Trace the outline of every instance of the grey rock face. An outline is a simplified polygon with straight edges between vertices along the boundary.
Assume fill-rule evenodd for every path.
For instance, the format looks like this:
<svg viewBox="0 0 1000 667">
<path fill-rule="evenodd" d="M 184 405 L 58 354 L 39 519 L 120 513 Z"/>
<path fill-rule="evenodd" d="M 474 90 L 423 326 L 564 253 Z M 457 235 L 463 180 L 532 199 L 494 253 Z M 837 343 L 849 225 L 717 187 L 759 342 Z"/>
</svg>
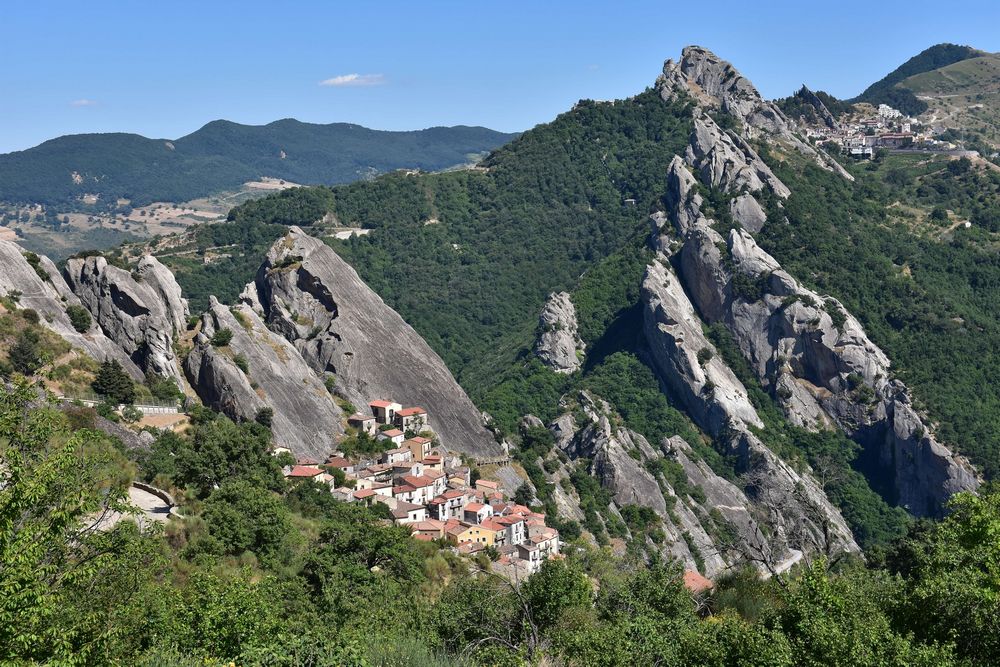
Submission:
<svg viewBox="0 0 1000 667">
<path fill-rule="evenodd" d="M 272 429 L 274 444 L 289 448 L 296 456 L 307 456 L 322 460 L 333 450 L 338 436 L 344 434 L 343 415 L 332 396 L 291 343 L 269 330 L 253 310 L 244 305 L 227 308 L 212 297 L 208 311 L 202 315 L 200 331 L 184 365 L 188 380 L 205 404 L 235 420 L 253 420 L 261 408 L 270 407 L 273 411 Z M 215 348 L 209 342 L 214 333 L 227 328 L 234 333 L 227 348 Z M 246 373 L 236 364 L 237 356 L 245 361 L 248 369 Z"/>
<path fill-rule="evenodd" d="M 187 305 L 172 274 L 152 257 L 142 258 L 137 269 L 138 280 L 129 271 L 110 265 L 103 256 L 68 259 L 64 271 L 66 281 L 107 337 L 113 341 L 144 371 L 180 380 L 181 374 L 173 349 L 174 333 L 182 331 L 187 315 Z"/>
<path fill-rule="evenodd" d="M 730 213 L 735 221 L 739 223 L 743 228 L 748 230 L 753 233 L 757 233 L 762 229 L 767 220 L 766 213 L 756 199 L 748 193 L 743 193 L 732 200 L 730 204 Z"/>
<path fill-rule="evenodd" d="M 764 386 L 774 392 L 791 422 L 814 429 L 835 423 L 880 461 L 892 482 L 890 496 L 918 516 L 939 514 L 946 499 L 956 491 L 974 489 L 979 485 L 970 467 L 934 439 L 912 409 L 905 385 L 892 379 L 888 357 L 867 337 L 859 322 L 835 299 L 824 297 L 801 286 L 743 230 L 732 230 L 725 242 L 703 219 L 692 228 L 679 255 L 682 278 L 699 310 L 708 322 L 722 321 L 726 325 Z M 739 272 L 764 289 L 760 299 L 749 298 L 734 287 L 733 278 Z"/>
<path fill-rule="evenodd" d="M 679 280 L 668 267 L 662 255 L 648 267 L 642 286 L 642 301 L 644 305 L 644 331 L 653 359 L 674 395 L 679 397 L 694 420 L 712 433 L 719 432 L 733 420 L 758 427 L 764 426 L 749 401 L 744 387 L 717 355 L 714 347 L 702 333 L 701 324 Z"/>
<path fill-rule="evenodd" d="M 787 198 L 791 192 L 776 176 L 747 142 L 739 136 L 725 132 L 710 117 L 695 117 L 694 126 L 685 159 L 701 174 L 702 182 L 728 193 L 758 192 L 766 187 L 782 198 Z"/>
<path fill-rule="evenodd" d="M 765 136 L 775 139 L 812 159 L 819 165 L 849 180 L 854 180 L 850 174 L 826 154 L 801 140 L 794 132 L 794 124 L 771 102 L 765 100 L 749 80 L 744 77 L 730 64 L 703 47 L 691 46 L 683 48 L 680 61 L 666 60 L 663 71 L 656 81 L 656 88 L 664 101 L 671 101 L 681 95 L 689 96 L 699 106 L 705 109 L 715 109 L 731 115 L 740 122 L 744 138 L 753 139 Z"/>
<path fill-rule="evenodd" d="M 53 263 L 45 257 L 40 257 L 40 266 L 48 275 L 48 280 L 43 280 L 26 260 L 21 247 L 11 242 L 0 241 L 0 293 L 7 295 L 15 291 L 22 293 L 18 305 L 22 308 L 36 310 L 41 317 L 40 322 L 64 339 L 75 348 L 98 360 L 113 359 L 118 360 L 129 374 L 138 379 L 142 379 L 142 372 L 118 346 L 104 335 L 99 327 L 94 325 L 87 332 L 79 333 L 72 326 L 64 308 L 70 305 L 81 305 L 80 301 L 72 292 Z"/>
<path fill-rule="evenodd" d="M 575 308 L 567 292 L 552 293 L 548 298 L 539 318 L 540 334 L 536 343 L 535 352 L 539 359 L 557 373 L 568 374 L 577 371 L 582 363 L 582 354 L 585 346 L 579 335 Z"/>
<path fill-rule="evenodd" d="M 758 442 L 748 459 L 761 460 L 754 481 L 754 495 L 749 495 L 734 484 L 716 475 L 679 436 L 665 440 L 656 450 L 642 436 L 614 424 L 607 403 L 584 392 L 578 398 L 590 421 L 570 437 L 564 437 L 573 420 L 565 415 L 549 427 L 556 433 L 558 446 L 572 459 L 588 459 L 590 472 L 613 497 L 609 513 L 616 516 L 626 505 L 637 505 L 655 510 L 666 538 L 660 548 L 693 570 L 700 559 L 705 573 L 712 577 L 740 563 L 750 563 L 767 575 L 782 572 L 807 554 L 825 553 L 829 550 L 857 549 L 840 520 L 830 523 L 822 506 L 815 506 L 812 499 L 823 501 L 822 493 L 810 486 L 811 482 L 786 468 Z M 665 458 L 679 465 L 687 482 L 683 490 L 664 477 L 653 476 L 647 464 Z M 733 440 L 734 451 L 748 446 L 744 434 Z M 560 502 L 560 512 L 572 517 L 581 513 L 571 505 L 565 509 Z M 828 540 L 821 527 L 826 521 L 834 539 Z"/>
<path fill-rule="evenodd" d="M 357 406 L 366 406 L 372 399 L 391 398 L 405 405 L 419 406 L 428 410 L 431 425 L 447 448 L 486 458 L 502 456 L 502 448 L 484 426 L 482 416 L 452 376 L 442 360 L 412 328 L 358 277 L 357 273 L 327 245 L 293 226 L 285 237 L 274 244 L 255 278 L 255 289 L 245 293 L 248 303 L 257 302 L 269 326 L 290 341 L 316 373 L 334 375 L 336 391 Z"/>
<path fill-rule="evenodd" d="M 777 526 L 783 526 L 790 540 L 800 550 L 810 551 L 819 548 L 819 540 L 830 541 L 822 526 L 832 526 L 832 541 L 837 548 L 858 549 L 839 511 L 829 501 L 822 490 L 810 476 L 797 473 L 770 451 L 750 429 L 764 426 L 749 399 L 746 389 L 717 354 L 714 347 L 703 334 L 700 321 L 679 280 L 661 254 L 649 267 L 643 282 L 644 332 L 658 374 L 700 427 L 728 444 L 733 455 L 737 456 L 744 473 L 767 481 L 770 496 L 781 496 L 782 510 L 769 519 Z"/>
</svg>

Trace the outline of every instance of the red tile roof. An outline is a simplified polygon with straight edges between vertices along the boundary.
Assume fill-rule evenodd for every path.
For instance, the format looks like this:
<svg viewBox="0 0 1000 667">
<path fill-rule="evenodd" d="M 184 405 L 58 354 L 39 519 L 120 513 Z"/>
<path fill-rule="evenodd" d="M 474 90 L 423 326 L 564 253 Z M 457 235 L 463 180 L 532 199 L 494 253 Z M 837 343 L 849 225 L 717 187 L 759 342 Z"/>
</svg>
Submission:
<svg viewBox="0 0 1000 667">
<path fill-rule="evenodd" d="M 421 444 L 426 444 L 431 442 L 431 439 L 417 435 L 419 436 L 414 436 L 411 440 L 414 442 Z"/>
<path fill-rule="evenodd" d="M 351 415 L 348 419 L 348 421 L 374 421 L 375 417 L 371 415 L 363 415 L 359 413 L 356 413 Z"/>
<path fill-rule="evenodd" d="M 405 417 L 417 415 L 422 414 L 426 414 L 426 412 L 423 408 L 417 407 L 407 407 L 396 412 L 397 416 Z"/>
<path fill-rule="evenodd" d="M 433 482 L 425 477 L 421 476 L 406 475 L 401 478 L 408 484 L 416 488 L 423 488 L 431 485 Z"/>
<path fill-rule="evenodd" d="M 369 497 L 375 495 L 375 491 L 372 489 L 361 489 L 363 490 L 358 490 L 353 493 L 355 499 L 364 499 Z"/>
<path fill-rule="evenodd" d="M 321 469 L 315 467 L 303 465 L 297 465 L 292 467 L 287 476 L 292 477 L 309 478 L 314 477 L 323 473 Z"/>
<path fill-rule="evenodd" d="M 376 400 L 369 403 L 369 407 L 387 408 L 394 404 L 390 401 L 384 400 Z"/>
<path fill-rule="evenodd" d="M 352 467 L 353 464 L 350 461 L 344 457 L 335 456 L 331 456 L 327 461 L 327 465 L 340 468 L 343 467 Z"/>
<path fill-rule="evenodd" d="M 390 430 L 383 431 L 379 434 L 390 438 L 399 436 L 404 435 L 403 431 L 396 429 L 388 429 Z"/>
<path fill-rule="evenodd" d="M 466 505 L 465 510 L 468 511 L 477 512 L 485 507 L 485 505 L 478 503 L 470 503 Z"/>
</svg>

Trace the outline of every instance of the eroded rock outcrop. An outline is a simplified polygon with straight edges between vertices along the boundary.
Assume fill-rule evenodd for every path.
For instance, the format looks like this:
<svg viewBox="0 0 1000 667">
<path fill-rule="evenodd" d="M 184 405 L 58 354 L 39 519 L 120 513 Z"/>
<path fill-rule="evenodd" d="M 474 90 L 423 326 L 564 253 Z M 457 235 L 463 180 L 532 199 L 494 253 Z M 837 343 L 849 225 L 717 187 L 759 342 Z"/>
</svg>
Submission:
<svg viewBox="0 0 1000 667">
<path fill-rule="evenodd" d="M 752 140 L 763 137 L 774 139 L 809 157 L 819 165 L 849 180 L 855 180 L 846 170 L 822 151 L 811 146 L 796 135 L 794 125 L 775 104 L 764 99 L 750 81 L 729 63 L 703 47 L 690 46 L 683 48 L 680 61 L 666 60 L 663 72 L 657 79 L 656 88 L 663 100 L 670 101 L 681 95 L 689 96 L 700 108 L 729 114 L 738 121 L 743 138 Z"/>
<path fill-rule="evenodd" d="M 584 392 L 578 398 L 590 421 L 565 438 L 573 419 L 565 415 L 549 426 L 557 438 L 557 446 L 571 459 L 587 461 L 588 470 L 613 497 L 607 516 L 618 517 L 629 504 L 652 509 L 660 519 L 664 539 L 655 547 L 685 563 L 689 569 L 699 568 L 712 577 L 740 563 L 750 563 L 766 574 L 781 573 L 805 555 L 858 548 L 848 538 L 844 540 L 842 523 L 824 524 L 836 537 L 830 540 L 830 533 L 822 534 L 823 509 L 812 505 L 801 486 L 809 481 L 791 475 L 796 482 L 785 487 L 769 478 L 775 469 L 783 476 L 789 473 L 770 460 L 754 480 L 754 495 L 748 495 L 737 486 L 715 474 L 707 464 L 696 456 L 687 443 L 677 436 L 667 439 L 655 449 L 640 435 L 620 426 L 607 403 Z M 679 472 L 669 478 L 655 471 L 663 469 L 664 459 Z"/>
<path fill-rule="evenodd" d="M 569 374 L 578 370 L 581 365 L 585 346 L 579 335 L 575 308 L 568 292 L 552 293 L 548 298 L 539 318 L 539 334 L 534 351 L 542 362 L 557 373 Z"/>
<path fill-rule="evenodd" d="M 835 299 L 822 296 L 799 285 L 746 231 L 732 229 L 724 239 L 703 220 L 690 231 L 680 253 L 681 273 L 695 303 L 707 322 L 723 321 L 764 386 L 774 393 L 792 422 L 814 429 L 836 424 L 866 449 L 868 461 L 877 461 L 891 481 L 889 497 L 919 516 L 939 514 L 946 499 L 955 492 L 977 488 L 978 482 L 970 467 L 935 440 L 913 409 L 906 387 L 891 375 L 889 359 L 867 336 L 858 321 Z"/>
<path fill-rule="evenodd" d="M 134 273 L 112 265 L 102 255 L 84 258 L 73 258 L 67 261 L 64 270 L 66 282 L 90 313 L 100 329 L 126 353 L 140 369 L 166 377 L 181 378 L 181 373 L 173 347 L 174 337 L 184 328 L 188 313 L 186 300 L 181 297 L 181 291 L 171 272 L 151 256 L 142 257 Z"/>
<path fill-rule="evenodd" d="M 291 343 L 269 330 L 256 313 L 246 305 L 227 307 L 211 297 L 209 309 L 201 317 L 201 329 L 195 340 L 195 347 L 187 356 L 184 367 L 189 382 L 205 404 L 235 420 L 254 420 L 262 408 L 271 408 L 273 441 L 278 446 L 288 447 L 296 456 L 308 456 L 322 461 L 334 449 L 338 437 L 344 433 L 343 415 L 330 393 Z M 210 342 L 214 334 L 223 329 L 231 330 L 232 337 L 227 346 L 215 347 Z"/>
<path fill-rule="evenodd" d="M 294 227 L 272 246 L 251 287 L 243 295 L 244 302 L 258 309 L 270 327 L 288 339 L 316 373 L 333 377 L 336 392 L 357 406 L 365 406 L 375 398 L 392 398 L 400 403 L 424 407 L 430 415 L 430 424 L 447 448 L 486 458 L 502 456 L 502 448 L 484 426 L 481 414 L 452 376 L 442 360 L 410 326 L 358 277 L 357 273 L 326 244 Z"/>
<path fill-rule="evenodd" d="M 728 193 L 759 192 L 766 187 L 780 197 L 787 198 L 791 192 L 780 180 L 746 141 L 738 135 L 729 133 L 720 128 L 709 116 L 695 118 L 689 145 L 686 151 L 686 159 L 701 175 L 702 182 Z"/>
<path fill-rule="evenodd" d="M 34 310 L 40 314 L 40 323 L 53 331 L 75 348 L 98 360 L 115 359 L 136 379 L 142 379 L 142 372 L 116 344 L 105 336 L 99 327 L 92 323 L 88 331 L 81 333 L 74 329 L 66 312 L 66 306 L 82 304 L 63 279 L 54 263 L 44 256 L 39 256 L 38 265 L 43 276 L 25 259 L 25 251 L 15 243 L 0 240 L 0 294 L 20 293 L 17 307 Z"/>
<path fill-rule="evenodd" d="M 766 447 L 753 430 L 764 426 L 750 401 L 745 387 L 718 355 L 714 347 L 702 332 L 701 323 L 679 280 L 670 267 L 668 258 L 661 252 L 647 269 L 642 288 L 642 302 L 644 306 L 644 332 L 656 370 L 674 397 L 679 399 L 695 422 L 728 449 L 757 495 L 752 500 L 767 511 L 769 524 L 787 538 L 787 549 L 801 551 L 858 550 L 844 519 L 808 472 L 797 472 Z"/>
</svg>

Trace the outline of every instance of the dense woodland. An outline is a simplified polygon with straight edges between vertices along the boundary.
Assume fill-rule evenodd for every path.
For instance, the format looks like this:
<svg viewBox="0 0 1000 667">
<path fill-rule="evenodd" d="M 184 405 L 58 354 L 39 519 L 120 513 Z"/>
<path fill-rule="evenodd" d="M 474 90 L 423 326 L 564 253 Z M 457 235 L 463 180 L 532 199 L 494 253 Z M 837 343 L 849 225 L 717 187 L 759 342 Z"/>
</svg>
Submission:
<svg viewBox="0 0 1000 667">
<path fill-rule="evenodd" d="M 988 665 L 1000 658 L 997 585 L 1000 556 L 1000 493 L 956 496 L 950 517 L 938 524 L 921 524 L 867 562 L 817 560 L 797 575 L 762 581 L 748 570 L 724 578 L 712 594 L 692 595 L 681 585 L 681 571 L 670 563 L 613 557 L 581 540 L 573 541 L 564 560 L 550 562 L 518 588 L 489 573 L 489 559 L 462 560 L 435 544 L 411 540 L 405 528 L 383 525 L 371 510 L 334 501 L 325 487 L 308 482 L 286 483 L 268 450 L 268 428 L 257 423 L 236 424 L 207 411 L 195 411 L 192 429 L 184 436 L 160 435 L 148 453 L 129 451 L 94 427 L 92 410 L 44 406 L 26 381 L 17 377 L 0 392 L 0 441 L 6 466 L 0 475 L 0 653 L 8 664 L 239 665 L 525 665 L 547 660 L 569 665 Z M 124 491 L 132 474 L 177 489 L 185 519 L 143 531 L 127 519 L 108 532 L 86 528 L 106 509 L 123 509 Z"/>
<path fill-rule="evenodd" d="M 101 195 L 94 209 L 114 208 L 119 198 L 128 199 L 134 207 L 158 201 L 182 202 L 240 187 L 245 182 L 266 176 L 303 184 L 327 184 L 342 183 L 404 167 L 437 170 L 468 162 L 470 157 L 494 149 L 514 136 L 479 127 L 438 127 L 409 132 L 380 131 L 349 124 L 315 125 L 287 119 L 260 126 L 249 126 L 222 120 L 211 122 L 195 132 L 176 140 L 154 139 L 123 133 L 72 135 L 57 138 L 25 151 L 0 155 L 0 200 L 15 203 L 37 203 L 66 210 L 88 210 L 79 199 L 85 194 Z"/>
</svg>

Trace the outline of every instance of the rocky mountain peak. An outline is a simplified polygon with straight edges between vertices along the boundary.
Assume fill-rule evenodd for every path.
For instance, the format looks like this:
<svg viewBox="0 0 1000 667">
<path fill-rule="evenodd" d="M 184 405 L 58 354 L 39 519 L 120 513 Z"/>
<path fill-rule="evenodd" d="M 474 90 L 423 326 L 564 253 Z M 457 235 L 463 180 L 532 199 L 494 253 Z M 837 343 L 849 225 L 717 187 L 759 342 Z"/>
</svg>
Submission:
<svg viewBox="0 0 1000 667">
<path fill-rule="evenodd" d="M 719 131 L 736 139 L 756 140 L 766 137 L 785 145 L 807 156 L 820 166 L 850 180 L 854 178 L 834 160 L 798 137 L 795 126 L 774 103 L 764 99 L 754 85 L 731 64 L 704 47 L 688 46 L 683 49 L 680 60 L 666 60 L 662 74 L 657 78 L 655 87 L 664 101 L 672 101 L 683 95 L 691 98 L 701 110 L 725 113 L 733 117 L 739 124 L 738 131 Z"/>
</svg>

